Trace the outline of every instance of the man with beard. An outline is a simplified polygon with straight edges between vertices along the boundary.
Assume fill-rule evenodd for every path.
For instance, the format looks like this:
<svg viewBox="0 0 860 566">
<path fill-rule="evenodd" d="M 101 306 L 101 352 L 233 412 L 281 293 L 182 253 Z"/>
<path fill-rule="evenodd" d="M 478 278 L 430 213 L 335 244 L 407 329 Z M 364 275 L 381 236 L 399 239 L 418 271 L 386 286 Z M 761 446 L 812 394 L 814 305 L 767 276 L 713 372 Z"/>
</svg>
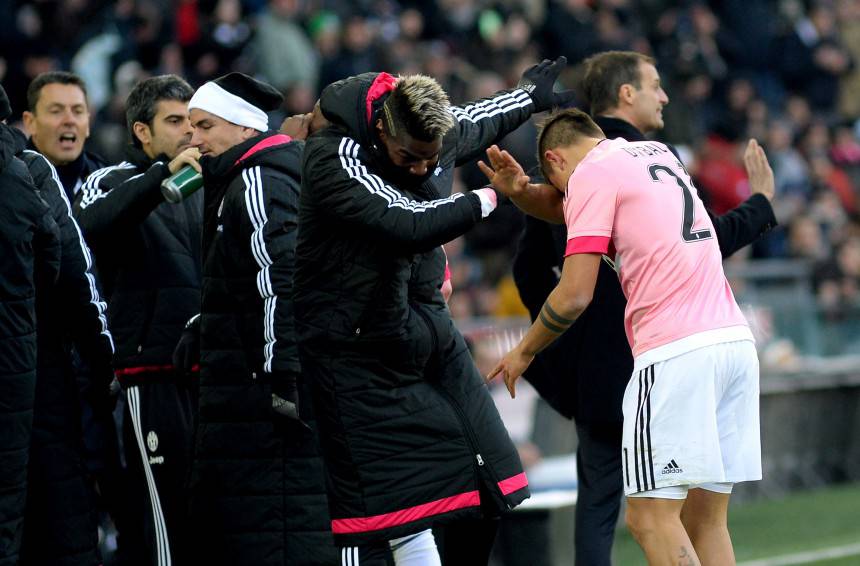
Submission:
<svg viewBox="0 0 860 566">
<path fill-rule="evenodd" d="M 190 146 L 192 131 L 186 106 L 194 91 L 184 80 L 172 74 L 146 79 L 134 87 L 126 102 L 126 119 L 132 142 L 122 163 L 93 172 L 78 195 L 75 214 L 97 258 L 97 264 L 110 306 L 110 323 L 116 342 L 115 367 L 126 401 L 123 432 L 128 482 L 126 523 L 121 525 L 120 552 L 124 564 L 166 564 L 183 559 L 186 547 L 186 491 L 183 486 L 189 469 L 192 431 L 192 399 L 190 376 L 183 368 L 173 367 L 172 354 L 187 321 L 199 311 L 201 276 L 201 243 L 203 195 L 199 192 L 176 204 L 165 202 L 161 192 L 161 182 L 187 165 L 199 170 L 199 150 Z"/>
<path fill-rule="evenodd" d="M 525 71 L 521 87 L 461 106 L 451 106 L 446 94 L 434 79 L 420 75 L 396 78 L 386 73 L 365 73 L 327 86 L 320 100 L 321 113 L 332 124 L 309 138 L 304 156 L 295 299 L 302 369 L 310 384 L 326 463 L 332 527 L 344 564 L 380 565 L 393 563 L 486 565 L 500 511 L 515 507 L 528 496 L 527 482 L 516 452 L 459 332 L 454 326 L 441 291 L 446 261 L 440 245 L 461 235 L 496 208 L 495 192 L 483 188 L 468 194 L 451 194 L 454 168 L 469 161 L 535 113 L 569 101 L 570 93 L 553 93 L 553 84 L 565 62 L 563 58 L 555 62 L 545 61 Z M 438 542 L 429 529 L 443 524 Z"/>
<path fill-rule="evenodd" d="M 279 108 L 283 97 L 272 87 L 240 73 L 230 73 L 198 88 L 188 106 L 194 131 L 192 145 L 200 150 L 205 193 L 203 244 L 203 287 L 200 323 L 200 352 L 199 417 L 195 440 L 195 457 L 191 479 L 192 517 L 197 563 L 287 566 L 329 566 L 337 561 L 329 529 L 321 460 L 317 453 L 311 414 L 304 412 L 300 421 L 297 409 L 300 371 L 293 318 L 292 285 L 299 191 L 299 165 L 303 144 L 277 132 L 269 132 L 266 112 Z"/>
</svg>

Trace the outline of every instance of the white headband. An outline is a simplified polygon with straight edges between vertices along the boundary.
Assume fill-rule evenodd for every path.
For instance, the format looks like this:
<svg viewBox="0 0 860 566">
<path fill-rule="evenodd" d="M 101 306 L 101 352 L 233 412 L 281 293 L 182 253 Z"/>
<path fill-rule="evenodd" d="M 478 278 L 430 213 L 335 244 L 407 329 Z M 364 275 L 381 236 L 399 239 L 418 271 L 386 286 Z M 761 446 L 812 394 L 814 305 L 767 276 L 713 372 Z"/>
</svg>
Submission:
<svg viewBox="0 0 860 566">
<path fill-rule="evenodd" d="M 188 104 L 188 110 L 196 108 L 209 112 L 228 121 L 241 126 L 249 127 L 265 133 L 268 129 L 268 117 L 264 111 L 241 98 L 227 91 L 214 82 L 207 82 L 195 92 Z"/>
</svg>

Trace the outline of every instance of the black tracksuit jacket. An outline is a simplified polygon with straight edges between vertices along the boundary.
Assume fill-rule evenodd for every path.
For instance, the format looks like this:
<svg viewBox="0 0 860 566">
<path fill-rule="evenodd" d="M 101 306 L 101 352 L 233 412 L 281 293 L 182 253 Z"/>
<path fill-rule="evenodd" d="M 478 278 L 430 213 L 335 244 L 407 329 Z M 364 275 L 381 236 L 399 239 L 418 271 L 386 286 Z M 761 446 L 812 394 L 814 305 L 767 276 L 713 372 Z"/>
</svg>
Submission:
<svg viewBox="0 0 860 566">
<path fill-rule="evenodd" d="M 273 414 L 271 394 L 288 390 L 300 379 L 292 309 L 292 286 L 299 191 L 299 164 L 303 144 L 271 132 L 250 139 L 213 158 L 201 158 L 205 188 L 201 330 L 201 363 L 198 424 L 195 436 L 195 454 L 191 479 L 192 518 L 198 562 L 208 564 L 247 564 L 281 566 L 322 566 L 336 563 L 335 549 L 329 529 L 322 466 L 312 428 Z M 306 422 L 313 425 L 312 415 L 306 414 Z"/>
<path fill-rule="evenodd" d="M 128 145 L 125 162 L 92 172 L 75 201 L 75 215 L 95 255 L 100 278 L 110 305 L 110 327 L 116 342 L 115 363 L 118 377 L 124 385 L 131 385 L 151 379 L 173 379 L 176 374 L 172 365 L 172 354 L 187 321 L 199 312 L 200 306 L 203 195 L 201 190 L 179 204 L 166 203 L 160 190 L 160 183 L 170 175 L 165 156 L 152 160 L 139 148 Z"/>
<path fill-rule="evenodd" d="M 58 228 L 51 216 L 48 205 L 41 199 L 25 163 L 16 157 L 21 148 L 15 133 L 6 124 L 0 124 L 0 192 L 3 204 L 0 208 L 0 399 L 0 444 L 3 448 L 3 465 L 0 471 L 0 566 L 18 565 L 23 532 L 37 365 L 36 285 L 53 285 L 59 273 L 61 254 Z"/>
<path fill-rule="evenodd" d="M 523 90 L 500 92 L 491 98 L 453 109 L 458 124 L 445 136 L 437 168 L 418 181 L 396 173 L 386 162 L 373 127 L 382 104 L 393 87 L 393 78 L 384 73 L 367 73 L 329 85 L 321 97 L 321 111 L 333 125 L 309 137 L 304 153 L 295 282 L 296 320 L 303 373 L 311 385 L 326 465 L 333 534 L 340 545 L 346 546 L 390 539 L 423 530 L 435 523 L 479 514 L 481 506 L 498 509 L 513 508 L 528 496 L 528 488 L 517 453 L 440 293 L 445 264 L 440 245 L 466 232 L 482 218 L 477 194 L 450 194 L 454 167 L 471 160 L 530 116 L 534 104 Z"/>
<path fill-rule="evenodd" d="M 100 296 L 92 270 L 92 259 L 79 227 L 72 216 L 71 207 L 56 171 L 44 156 L 32 150 L 24 150 L 18 155 L 27 165 L 34 182 L 50 209 L 60 234 L 61 258 L 59 277 L 54 285 L 40 285 L 37 291 L 37 312 L 38 360 L 25 535 L 22 551 L 22 564 L 99 564 L 95 495 L 84 463 L 80 406 L 78 399 L 79 387 L 93 407 L 109 407 L 109 386 L 113 378 L 111 360 L 113 353 L 112 337 L 108 329 L 106 305 Z M 84 383 L 79 383 L 73 367 L 72 346 L 90 368 Z"/>
</svg>

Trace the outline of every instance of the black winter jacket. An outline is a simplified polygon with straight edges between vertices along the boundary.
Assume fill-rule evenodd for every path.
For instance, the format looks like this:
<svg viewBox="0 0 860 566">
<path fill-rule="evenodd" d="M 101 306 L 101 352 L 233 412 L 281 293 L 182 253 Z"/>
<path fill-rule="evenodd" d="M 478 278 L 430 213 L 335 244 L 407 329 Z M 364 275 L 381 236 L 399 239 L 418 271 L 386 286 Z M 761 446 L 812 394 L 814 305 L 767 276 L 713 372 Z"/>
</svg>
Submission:
<svg viewBox="0 0 860 566">
<path fill-rule="evenodd" d="M 622 422 L 622 401 L 625 389 L 633 369 L 633 357 L 624 329 L 624 316 L 626 302 L 617 273 L 607 262 L 601 261 L 592 301 L 573 326 L 537 357 L 524 376 L 555 409 L 568 418 L 574 418 L 581 424 Z M 514 278 L 522 299 L 534 320 L 551 292 L 557 284 L 566 246 L 566 228 L 562 225 L 553 225 L 529 216 L 514 263 Z M 735 209 L 721 216 L 709 214 L 715 228 L 721 253 L 725 258 L 755 240 L 776 225 L 773 210 L 767 198 L 761 195 L 754 195 Z M 595 120 L 609 139 L 621 137 L 629 141 L 645 141 L 644 135 L 625 120 L 598 116 Z"/>
<path fill-rule="evenodd" d="M 170 175 L 165 156 L 151 161 L 141 149 L 130 146 L 126 150 L 127 159 L 119 164 L 96 171 L 88 178 L 76 200 L 75 213 L 87 240 L 95 253 L 99 275 L 110 303 L 110 326 L 116 341 L 115 363 L 119 379 L 126 385 L 156 377 L 173 378 L 172 354 L 186 322 L 200 310 L 202 216 L 203 212 L 203 191 L 199 191 L 178 204 L 166 203 L 160 190 L 160 183 Z"/>
<path fill-rule="evenodd" d="M 437 168 L 424 178 L 410 181 L 387 166 L 373 128 L 379 109 L 394 85 L 392 76 L 370 72 L 328 86 L 321 96 L 321 110 L 333 125 L 309 137 L 304 154 L 295 294 L 296 318 L 303 373 L 311 384 L 326 464 L 333 534 L 340 545 L 350 545 L 393 538 L 423 530 L 435 522 L 478 514 L 480 505 L 498 509 L 513 508 L 529 495 L 519 459 L 462 338 L 454 326 L 440 291 L 445 264 L 440 245 L 464 233 L 481 219 L 479 198 L 473 194 L 450 194 L 454 167 L 470 160 L 530 116 L 533 105 L 525 91 L 502 92 L 487 100 L 452 109 L 458 123 L 444 138 Z"/>
<path fill-rule="evenodd" d="M 263 134 L 236 146 L 215 158 L 202 158 L 205 192 L 199 412 L 192 477 L 192 518 L 201 563 L 296 566 L 336 564 L 335 550 L 329 529 L 322 468 L 312 428 L 272 415 L 272 392 L 290 388 L 299 376 L 291 300 L 299 186 L 299 160 L 303 145 L 279 134 Z"/>
<path fill-rule="evenodd" d="M 45 202 L 40 198 L 25 164 L 15 156 L 21 149 L 11 127 L 0 123 L 0 189 L 3 204 L 0 208 L 0 383 L 2 402 L 0 413 L 0 444 L 3 448 L 4 463 L 0 472 L 0 566 L 18 565 L 23 530 L 37 365 L 36 308 L 35 302 L 36 284 L 53 284 L 59 272 L 60 250 L 58 229 Z"/>
<path fill-rule="evenodd" d="M 99 564 L 95 495 L 83 461 L 81 419 L 76 376 L 72 364 L 72 345 L 90 368 L 83 391 L 93 406 L 106 410 L 113 373 L 111 365 L 113 346 L 107 323 L 106 303 L 100 297 L 93 274 L 91 257 L 80 230 L 72 216 L 71 207 L 54 168 L 43 155 L 27 149 L 18 155 L 27 164 L 35 184 L 50 207 L 53 218 L 59 228 L 62 258 L 58 280 L 54 285 L 40 285 L 37 290 L 37 318 L 38 358 L 25 537 L 22 549 L 22 564 Z"/>
</svg>

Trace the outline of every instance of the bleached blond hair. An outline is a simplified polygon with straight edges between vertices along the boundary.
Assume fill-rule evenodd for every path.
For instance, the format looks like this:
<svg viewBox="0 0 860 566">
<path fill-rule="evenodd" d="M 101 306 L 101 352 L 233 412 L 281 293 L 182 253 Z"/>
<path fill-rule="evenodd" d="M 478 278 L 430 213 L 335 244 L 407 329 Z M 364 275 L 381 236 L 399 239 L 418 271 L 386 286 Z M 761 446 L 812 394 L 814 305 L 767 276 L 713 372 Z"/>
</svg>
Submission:
<svg viewBox="0 0 860 566">
<path fill-rule="evenodd" d="M 425 141 L 431 141 L 444 135 L 454 126 L 455 122 L 451 109 L 449 97 L 434 78 L 424 75 L 408 75 L 399 77 L 392 92 L 383 107 L 385 118 L 384 122 L 389 134 L 399 138 L 402 134 L 401 129 L 410 136 Z"/>
</svg>

